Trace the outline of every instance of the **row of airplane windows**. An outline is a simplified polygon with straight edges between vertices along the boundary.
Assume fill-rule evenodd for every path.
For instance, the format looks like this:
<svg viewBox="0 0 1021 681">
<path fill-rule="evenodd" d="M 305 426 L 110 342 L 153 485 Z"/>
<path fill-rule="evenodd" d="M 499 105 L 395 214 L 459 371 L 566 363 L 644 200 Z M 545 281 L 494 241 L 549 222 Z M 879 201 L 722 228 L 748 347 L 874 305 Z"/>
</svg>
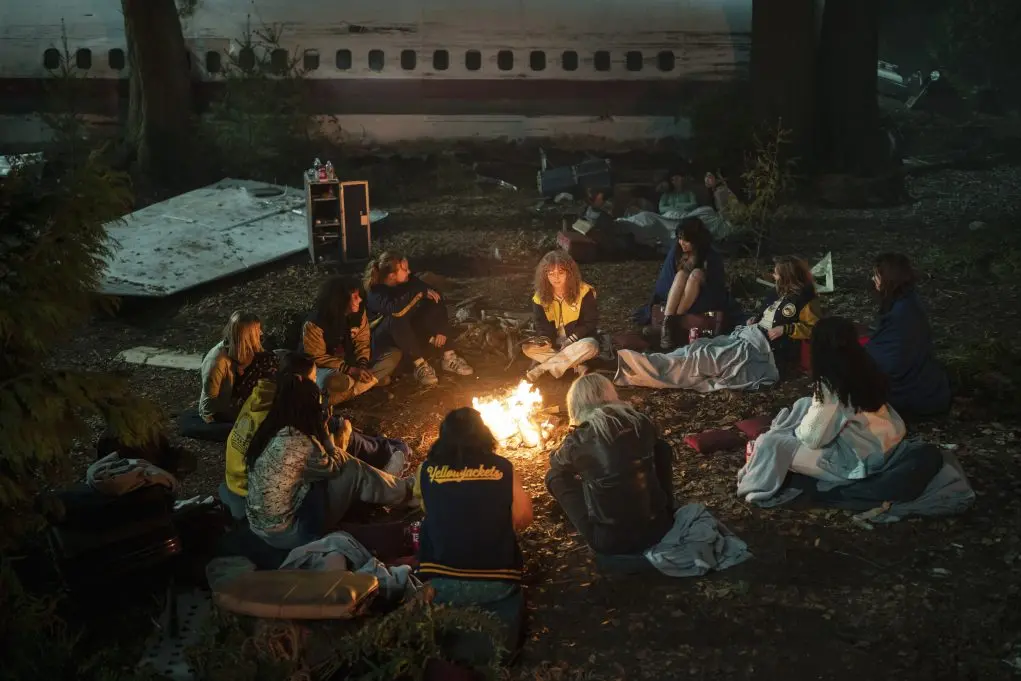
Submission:
<svg viewBox="0 0 1021 681">
<path fill-rule="evenodd" d="M 287 49 L 274 49 L 269 54 L 269 69 L 284 74 L 296 65 Z M 624 53 L 624 63 L 626 70 L 633 72 L 641 71 L 646 64 L 642 51 L 632 50 Z M 437 49 L 431 53 L 431 67 L 438 72 L 451 68 L 450 51 Z M 600 72 L 610 71 L 612 66 L 611 51 L 599 50 L 592 54 L 593 69 Z M 399 67 L 405 71 L 414 71 L 418 66 L 418 54 L 416 50 L 405 49 L 399 52 Z M 528 53 L 528 67 L 535 72 L 545 71 L 548 65 L 546 51 L 534 50 Z M 671 72 L 675 67 L 676 58 L 672 51 L 660 51 L 655 58 L 656 68 L 662 72 Z M 256 53 L 250 48 L 243 48 L 238 53 L 236 65 L 244 71 L 256 68 Z M 464 68 L 469 71 L 480 71 L 483 65 L 482 51 L 468 49 L 464 54 Z M 342 71 L 350 70 L 355 65 L 352 50 L 342 49 L 335 52 L 335 68 Z M 123 70 L 127 64 L 124 49 L 115 48 L 108 51 L 107 59 L 109 68 L 118 71 Z M 579 54 L 571 49 L 560 53 L 559 62 L 563 71 L 576 71 L 579 67 Z M 515 54 L 512 50 L 501 50 L 496 53 L 496 65 L 501 72 L 514 70 Z M 304 50 L 300 63 L 303 70 L 311 72 L 320 68 L 320 56 L 317 50 Z M 205 65 L 207 73 L 220 73 L 223 69 L 223 53 L 210 51 L 205 54 Z M 384 70 L 386 63 L 384 50 L 368 50 L 367 63 L 370 70 L 379 72 Z M 49 48 L 43 52 L 43 67 L 49 70 L 59 69 L 63 56 L 56 48 Z M 74 67 L 88 71 L 92 66 L 92 52 L 88 49 L 78 49 L 74 54 Z"/>
</svg>

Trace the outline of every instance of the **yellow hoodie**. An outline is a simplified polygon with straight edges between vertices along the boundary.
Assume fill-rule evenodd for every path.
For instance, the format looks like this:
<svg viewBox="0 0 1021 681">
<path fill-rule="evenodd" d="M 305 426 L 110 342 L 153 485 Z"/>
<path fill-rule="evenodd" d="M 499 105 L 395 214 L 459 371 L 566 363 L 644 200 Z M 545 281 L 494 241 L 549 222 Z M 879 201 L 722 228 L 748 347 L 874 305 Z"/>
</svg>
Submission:
<svg viewBox="0 0 1021 681">
<path fill-rule="evenodd" d="M 244 404 L 227 440 L 225 482 L 229 490 L 242 497 L 247 496 L 247 472 L 245 462 L 245 455 L 250 442 L 256 430 L 266 417 L 275 393 L 275 382 L 263 378 L 257 384 L 252 393 Z"/>
</svg>

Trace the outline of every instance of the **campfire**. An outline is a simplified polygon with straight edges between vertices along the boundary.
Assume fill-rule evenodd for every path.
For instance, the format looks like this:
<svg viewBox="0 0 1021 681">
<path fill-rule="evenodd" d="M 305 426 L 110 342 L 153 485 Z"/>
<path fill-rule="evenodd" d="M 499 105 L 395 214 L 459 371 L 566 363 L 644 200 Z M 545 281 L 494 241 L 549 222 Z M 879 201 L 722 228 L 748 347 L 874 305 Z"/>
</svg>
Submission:
<svg viewBox="0 0 1021 681">
<path fill-rule="evenodd" d="M 483 420 L 503 448 L 535 448 L 544 444 L 553 427 L 551 422 L 543 419 L 542 406 L 542 397 L 538 390 L 527 381 L 523 380 L 505 397 L 473 398 L 473 406 L 481 415 Z"/>
</svg>

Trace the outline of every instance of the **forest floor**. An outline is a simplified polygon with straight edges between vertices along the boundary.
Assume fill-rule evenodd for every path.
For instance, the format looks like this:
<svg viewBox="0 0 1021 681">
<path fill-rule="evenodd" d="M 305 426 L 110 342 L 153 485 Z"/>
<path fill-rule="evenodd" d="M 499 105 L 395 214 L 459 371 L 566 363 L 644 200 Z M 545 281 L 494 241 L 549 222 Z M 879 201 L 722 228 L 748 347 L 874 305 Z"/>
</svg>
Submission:
<svg viewBox="0 0 1021 681">
<path fill-rule="evenodd" d="M 683 435 L 776 411 L 809 391 L 804 377 L 754 393 L 624 390 L 623 396 L 651 417 L 675 447 L 675 490 L 681 502 L 700 502 L 748 544 L 755 558 L 737 567 L 699 579 L 606 578 L 542 485 L 548 453 L 511 453 L 533 499 L 537 520 L 522 536 L 529 604 L 528 639 L 511 677 L 525 679 L 826 679 L 856 681 L 861 678 L 994 679 L 1021 673 L 1021 469 L 1018 355 L 1009 349 L 1021 331 L 1017 314 L 1021 264 L 1018 212 L 1021 202 L 1021 169 L 1004 165 L 974 170 L 940 170 L 907 178 L 908 200 L 893 207 L 852 209 L 799 208 L 779 227 L 759 262 L 735 253 L 726 258 L 732 288 L 749 309 L 767 290 L 753 281 L 769 271 L 768 255 L 793 253 L 814 263 L 831 251 L 837 290 L 823 299 L 827 312 L 869 322 L 875 309 L 868 282 L 873 257 L 884 250 L 904 251 L 918 266 L 940 353 L 961 388 L 949 417 L 915 425 L 913 434 L 954 447 L 979 499 L 963 516 L 865 527 L 841 511 L 751 507 L 735 496 L 735 474 L 744 461 L 741 450 L 703 456 L 682 444 Z M 533 266 L 550 246 L 561 219 L 559 206 L 538 206 L 529 163 L 494 164 L 486 173 L 519 185 L 518 191 L 479 184 L 455 159 L 447 159 L 380 206 L 390 211 L 381 244 L 406 250 L 413 268 L 446 276 L 451 301 L 481 294 L 480 309 L 528 311 Z M 247 309 L 263 317 L 268 338 L 281 341 L 292 318 L 308 309 L 324 271 L 294 260 L 155 304 L 128 306 L 117 318 L 96 320 L 64 350 L 66 363 L 81 367 L 129 371 L 138 393 L 161 404 L 170 416 L 196 402 L 199 379 L 195 373 L 117 364 L 116 353 L 141 344 L 203 353 L 211 347 L 231 310 Z M 439 421 L 448 410 L 517 384 L 528 364 L 522 357 L 507 369 L 507 358 L 481 347 L 462 348 L 477 372 L 471 378 L 441 376 L 439 385 L 423 390 L 408 375 L 343 407 L 351 419 L 411 443 L 419 460 L 435 438 Z M 604 330 L 628 331 L 632 309 L 647 300 L 660 263 L 652 260 L 583 265 L 584 278 L 597 287 Z M 178 439 L 198 456 L 198 470 L 184 480 L 184 496 L 213 494 L 223 474 L 223 447 Z M 568 381 L 541 383 L 545 404 L 563 407 Z M 83 447 L 78 462 L 86 466 L 93 454 Z"/>
</svg>

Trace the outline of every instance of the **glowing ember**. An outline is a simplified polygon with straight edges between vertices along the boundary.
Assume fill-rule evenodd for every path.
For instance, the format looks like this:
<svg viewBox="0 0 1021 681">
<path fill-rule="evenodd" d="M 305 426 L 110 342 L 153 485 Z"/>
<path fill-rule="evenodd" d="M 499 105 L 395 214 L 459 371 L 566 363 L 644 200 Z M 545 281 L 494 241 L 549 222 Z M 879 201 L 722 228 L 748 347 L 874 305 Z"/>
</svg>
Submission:
<svg viewBox="0 0 1021 681">
<path fill-rule="evenodd" d="M 520 446 L 532 448 L 539 446 L 550 424 L 540 423 L 539 418 L 542 405 L 542 395 L 528 382 L 523 379 L 510 394 L 502 398 L 473 398 L 473 407 L 480 412 L 483 420 L 501 445 L 507 447 L 515 438 L 519 439 Z"/>
</svg>

